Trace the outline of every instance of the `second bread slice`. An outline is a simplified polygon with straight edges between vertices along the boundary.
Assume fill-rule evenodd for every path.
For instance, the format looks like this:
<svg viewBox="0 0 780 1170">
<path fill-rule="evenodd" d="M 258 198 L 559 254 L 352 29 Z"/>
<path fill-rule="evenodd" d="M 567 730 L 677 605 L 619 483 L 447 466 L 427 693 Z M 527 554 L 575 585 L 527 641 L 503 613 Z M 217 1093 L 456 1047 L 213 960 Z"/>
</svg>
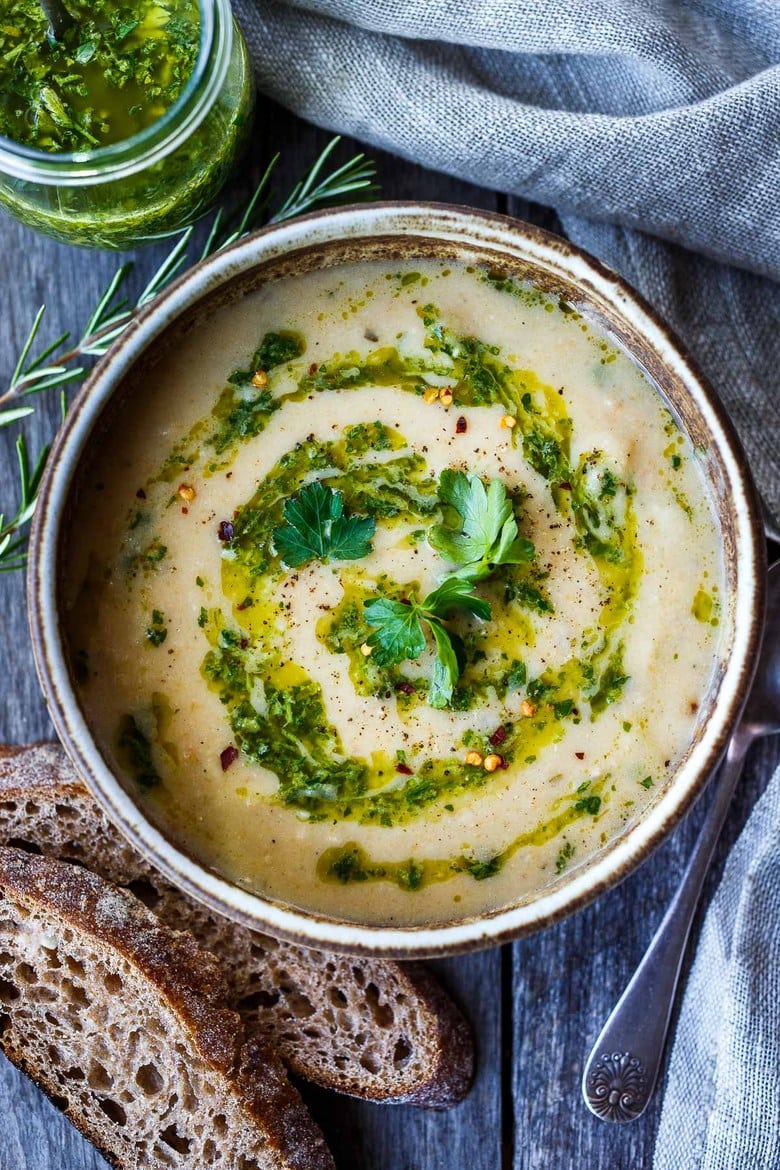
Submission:
<svg viewBox="0 0 780 1170">
<path fill-rule="evenodd" d="M 199 944 L 217 956 L 230 986 L 232 1005 L 241 1013 L 247 1032 L 271 1041 L 290 1070 L 307 1080 L 339 1092 L 388 1103 L 410 1103 L 437 1109 L 447 1108 L 466 1096 L 473 1074 L 473 1043 L 467 1022 L 431 974 L 418 964 L 339 956 L 285 943 L 227 921 L 179 891 L 137 855 L 109 821 L 82 784 L 59 745 L 45 744 L 22 748 L 0 748 L 0 840 L 77 861 L 119 885 L 128 886 L 169 926 L 190 931 Z"/>
<path fill-rule="evenodd" d="M 137 899 L 80 867 L 0 846 L 0 1049 L 37 1083 L 114 1164 L 126 1170 L 156 1170 L 176 1166 L 192 1170 L 334 1170 L 323 1139 L 274 1054 L 257 1039 L 245 1044 L 240 1018 L 226 1007 L 227 990 L 216 961 L 198 948 L 190 936 L 166 929 Z"/>
</svg>

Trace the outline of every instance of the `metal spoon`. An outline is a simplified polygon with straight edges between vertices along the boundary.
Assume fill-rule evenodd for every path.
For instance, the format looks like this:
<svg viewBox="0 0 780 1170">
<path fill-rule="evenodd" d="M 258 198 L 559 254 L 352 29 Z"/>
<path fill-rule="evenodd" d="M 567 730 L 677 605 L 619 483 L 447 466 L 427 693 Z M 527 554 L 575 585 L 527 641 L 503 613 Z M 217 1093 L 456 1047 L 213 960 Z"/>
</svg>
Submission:
<svg viewBox="0 0 780 1170">
<path fill-rule="evenodd" d="M 60 0 L 38 0 L 39 5 L 43 11 L 49 23 L 50 33 L 50 38 L 55 41 L 60 41 L 74 22 L 72 17 Z"/>
<path fill-rule="evenodd" d="M 584 1070 L 582 1090 L 587 1107 L 601 1119 L 613 1122 L 629 1122 L 640 1116 L 648 1104 L 660 1070 L 668 1026 L 688 936 L 705 877 L 743 767 L 746 752 L 755 739 L 780 733 L 780 561 L 769 569 L 766 625 L 762 650 L 751 693 L 741 719 L 731 739 L 715 785 L 713 798 L 679 888 L 645 955 L 596 1042 Z"/>
</svg>

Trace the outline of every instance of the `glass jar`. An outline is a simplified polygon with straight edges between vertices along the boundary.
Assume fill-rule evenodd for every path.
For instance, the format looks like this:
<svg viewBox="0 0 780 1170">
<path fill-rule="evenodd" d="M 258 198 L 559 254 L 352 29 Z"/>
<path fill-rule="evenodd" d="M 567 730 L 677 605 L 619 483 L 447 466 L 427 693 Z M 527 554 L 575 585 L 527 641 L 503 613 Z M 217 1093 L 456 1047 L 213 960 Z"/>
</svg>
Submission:
<svg viewBox="0 0 780 1170">
<path fill-rule="evenodd" d="M 254 102 L 252 73 L 243 37 L 233 18 L 229 0 L 200 0 L 200 47 L 196 64 L 179 99 L 158 120 L 132 138 L 93 150 L 69 153 L 49 153 L 20 145 L 0 134 L 0 205 L 28 226 L 69 244 L 105 248 L 130 248 L 176 233 L 210 209 L 249 136 Z"/>
</svg>

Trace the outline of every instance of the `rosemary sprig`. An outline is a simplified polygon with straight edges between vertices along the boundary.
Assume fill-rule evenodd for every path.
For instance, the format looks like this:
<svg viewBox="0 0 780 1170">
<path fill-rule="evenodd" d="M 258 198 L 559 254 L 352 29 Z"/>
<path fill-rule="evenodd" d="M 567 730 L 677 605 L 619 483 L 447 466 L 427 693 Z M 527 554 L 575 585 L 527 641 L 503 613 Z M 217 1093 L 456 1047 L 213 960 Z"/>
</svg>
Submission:
<svg viewBox="0 0 780 1170">
<path fill-rule="evenodd" d="M 268 212 L 272 201 L 271 180 L 279 159 L 278 153 L 272 159 L 245 208 L 229 217 L 222 206 L 217 210 L 202 252 L 191 258 L 189 248 L 194 226 L 185 229 L 138 297 L 132 301 L 122 293 L 133 264 L 125 263 L 118 268 L 88 319 L 78 341 L 67 348 L 71 335 L 65 332 L 31 358 L 47 307 L 42 304 L 35 316 L 7 387 L 0 395 L 0 429 L 23 421 L 35 413 L 30 397 L 59 388 L 62 417 L 67 409 L 67 388 L 84 377 L 87 369 L 82 360 L 102 357 L 143 306 L 154 300 L 185 266 L 227 247 L 264 223 L 278 223 L 325 205 L 332 205 L 358 193 L 362 199 L 374 192 L 375 165 L 360 154 L 331 172 L 322 174 L 340 139 L 333 137 L 309 170 L 272 214 Z M 22 569 L 26 562 L 27 528 L 34 512 L 40 481 L 51 444 L 45 444 L 32 463 L 23 432 L 16 440 L 19 473 L 18 504 L 12 512 L 0 513 L 0 572 Z"/>
</svg>

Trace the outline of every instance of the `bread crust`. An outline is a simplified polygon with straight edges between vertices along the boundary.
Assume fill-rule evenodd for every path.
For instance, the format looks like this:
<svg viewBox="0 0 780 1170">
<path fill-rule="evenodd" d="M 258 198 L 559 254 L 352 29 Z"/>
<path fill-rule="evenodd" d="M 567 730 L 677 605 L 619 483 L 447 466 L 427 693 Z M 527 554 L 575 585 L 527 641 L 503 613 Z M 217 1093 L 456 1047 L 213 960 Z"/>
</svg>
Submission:
<svg viewBox="0 0 780 1170">
<path fill-rule="evenodd" d="M 459 1011 L 433 974 L 419 963 L 403 964 L 402 971 L 409 982 L 410 991 L 422 1001 L 430 1017 L 437 1021 L 436 1057 L 427 1079 L 403 1098 L 403 1102 L 434 1110 L 449 1109 L 464 1099 L 472 1084 L 474 1076 L 474 1052 L 471 1028 L 463 1014 Z"/>
<path fill-rule="evenodd" d="M 31 855 L 11 846 L 0 846 L 0 893 L 15 902 L 27 902 L 92 939 L 97 946 L 111 948 L 139 970 L 156 989 L 160 997 L 187 1023 L 200 1056 L 223 1072 L 231 1072 L 236 1064 L 239 1043 L 243 1036 L 240 1018 L 226 1007 L 229 993 L 216 959 L 200 949 L 190 935 L 169 930 L 129 892 L 112 885 L 90 871 L 56 859 Z"/>
<path fill-rule="evenodd" d="M 330 956 L 290 943 L 273 940 L 227 921 L 175 889 L 153 867 L 133 851 L 91 797 L 59 745 L 43 743 L 22 747 L 0 745 L 0 838 L 85 864 L 117 884 L 149 883 L 161 898 L 154 911 L 172 928 L 185 922 L 203 948 L 212 950 L 223 965 L 232 987 L 232 1002 L 240 1010 L 248 1033 L 265 1035 L 293 1073 L 326 1088 L 377 1102 L 411 1104 L 430 1109 L 446 1109 L 464 1099 L 475 1073 L 473 1042 L 468 1022 L 432 974 L 419 963 Z M 415 1007 L 406 1014 L 415 1031 L 406 1035 L 420 1057 L 412 1064 L 394 1064 L 385 1054 L 378 1070 L 370 1074 L 357 1058 L 345 1065 L 323 1058 L 300 1040 L 285 1004 L 244 1008 L 248 992 L 260 990 L 260 1000 L 269 1000 L 269 981 L 277 967 L 297 977 L 317 1004 L 340 979 L 352 981 L 359 970 L 364 985 L 376 988 L 381 1010 L 402 997 Z M 26 812 L 21 837 L 10 836 L 5 809 L 14 804 Z M 263 962 L 254 943 L 272 945 L 265 981 L 250 978 L 252 962 L 260 975 Z M 71 822 L 51 826 L 51 806 L 80 813 Z"/>
<path fill-rule="evenodd" d="M 245 1043 L 241 1018 L 227 1006 L 228 989 L 216 959 L 199 948 L 189 934 L 169 930 L 128 891 L 117 888 L 86 869 L 51 858 L 31 855 L 11 846 L 0 846 L 0 902 L 41 915 L 57 935 L 67 928 L 113 963 L 123 959 L 145 982 L 150 998 L 165 1005 L 185 1028 L 192 1051 L 191 1062 L 199 1061 L 212 1077 L 221 1074 L 228 1090 L 240 1103 L 249 1128 L 253 1122 L 265 1150 L 281 1170 L 335 1170 L 322 1136 L 286 1075 L 275 1053 L 257 1037 Z M 29 1076 L 114 1165 L 119 1165 L 118 1156 L 101 1131 L 73 1106 L 64 1106 L 59 1083 L 45 1066 L 33 1063 L 26 1053 L 23 1034 L 14 1037 L 14 1011 L 9 1007 L 10 1026 L 0 1034 L 0 1049 Z"/>
</svg>

